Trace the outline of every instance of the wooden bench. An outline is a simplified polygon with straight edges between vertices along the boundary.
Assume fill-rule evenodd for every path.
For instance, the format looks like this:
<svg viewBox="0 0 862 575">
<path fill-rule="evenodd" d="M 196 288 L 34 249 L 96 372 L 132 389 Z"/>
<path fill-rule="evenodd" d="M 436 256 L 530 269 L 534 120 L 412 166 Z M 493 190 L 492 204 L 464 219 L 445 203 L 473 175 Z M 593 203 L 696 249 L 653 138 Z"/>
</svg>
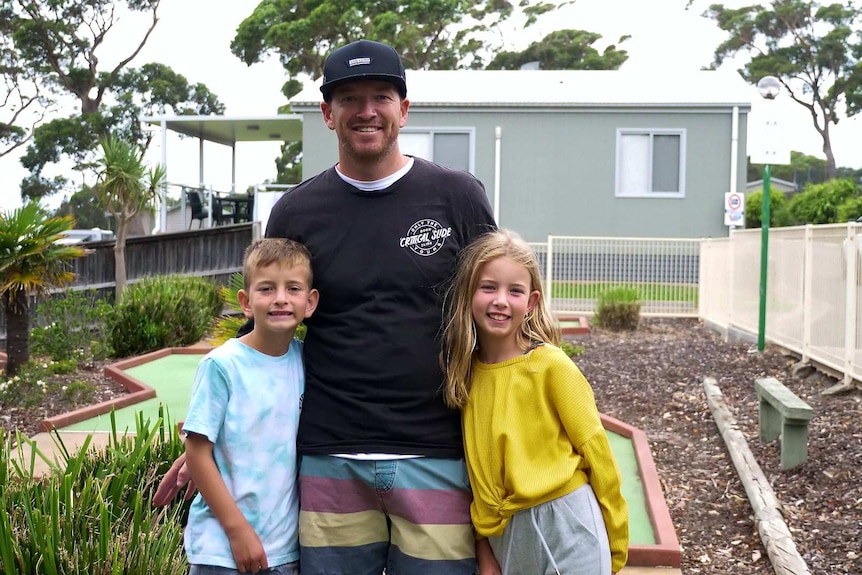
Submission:
<svg viewBox="0 0 862 575">
<path fill-rule="evenodd" d="M 813 415 L 812 408 L 774 377 L 755 379 L 755 389 L 759 399 L 759 438 L 765 442 L 772 441 L 780 436 L 781 440 L 780 458 L 781 468 L 787 470 L 807 462 L 808 424 Z"/>
</svg>

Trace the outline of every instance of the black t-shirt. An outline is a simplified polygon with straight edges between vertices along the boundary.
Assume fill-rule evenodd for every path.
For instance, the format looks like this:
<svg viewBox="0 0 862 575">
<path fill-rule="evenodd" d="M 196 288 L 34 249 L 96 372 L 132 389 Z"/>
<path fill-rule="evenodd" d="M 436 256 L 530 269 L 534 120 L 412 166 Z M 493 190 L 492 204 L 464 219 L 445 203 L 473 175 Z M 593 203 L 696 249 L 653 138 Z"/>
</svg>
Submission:
<svg viewBox="0 0 862 575">
<path fill-rule="evenodd" d="M 306 244 L 312 255 L 314 285 L 321 293 L 316 313 L 305 321 L 308 327 L 304 348 L 306 387 L 299 429 L 299 451 L 304 454 L 381 453 L 460 458 L 463 453 L 459 412 L 445 407 L 438 358 L 443 294 L 455 268 L 457 255 L 473 238 L 496 227 L 483 184 L 466 172 L 453 170 L 416 158 L 410 171 L 384 191 L 363 192 L 341 180 L 334 167 L 292 189 L 273 206 L 265 236 L 286 237 Z"/>
</svg>

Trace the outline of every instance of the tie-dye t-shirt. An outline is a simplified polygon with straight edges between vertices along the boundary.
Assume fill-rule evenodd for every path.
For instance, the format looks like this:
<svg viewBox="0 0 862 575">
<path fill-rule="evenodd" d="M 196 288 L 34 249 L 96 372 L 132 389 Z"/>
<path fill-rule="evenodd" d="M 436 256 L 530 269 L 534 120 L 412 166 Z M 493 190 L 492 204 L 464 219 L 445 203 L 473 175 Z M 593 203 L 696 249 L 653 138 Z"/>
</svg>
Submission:
<svg viewBox="0 0 862 575">
<path fill-rule="evenodd" d="M 298 560 L 298 509 L 296 436 L 305 382 L 300 341 L 294 340 L 286 354 L 280 357 L 268 356 L 242 343 L 237 339 L 231 339 L 208 354 L 198 366 L 189 408 L 182 430 L 206 436 L 213 444 L 214 460 L 227 487 L 243 514 L 260 537 L 271 567 Z M 192 503 L 184 537 L 188 563 L 236 568 L 228 537 L 199 493 Z"/>
</svg>

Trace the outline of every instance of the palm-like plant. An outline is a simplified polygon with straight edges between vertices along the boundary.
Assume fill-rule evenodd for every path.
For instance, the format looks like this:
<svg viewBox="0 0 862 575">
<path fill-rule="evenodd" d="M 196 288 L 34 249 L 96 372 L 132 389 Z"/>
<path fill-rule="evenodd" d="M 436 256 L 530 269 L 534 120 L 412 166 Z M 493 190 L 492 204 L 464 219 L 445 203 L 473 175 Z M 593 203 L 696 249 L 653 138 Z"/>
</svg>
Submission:
<svg viewBox="0 0 862 575">
<path fill-rule="evenodd" d="M 111 213 L 117 223 L 116 241 L 114 246 L 116 291 L 114 296 L 118 304 L 122 299 L 122 293 L 127 283 L 127 275 L 125 257 L 125 250 L 129 224 L 135 216 L 152 206 L 159 188 L 163 185 L 166 174 L 165 168 L 159 165 L 147 171 L 142 152 L 139 147 L 122 139 L 109 137 L 102 140 L 102 156 L 99 160 L 100 169 L 98 179 L 97 196 L 100 204 Z"/>
<path fill-rule="evenodd" d="M 8 376 L 16 374 L 20 366 L 29 361 L 30 295 L 43 295 L 51 289 L 65 286 L 75 277 L 70 268 L 70 261 L 86 253 L 81 248 L 55 243 L 62 233 L 75 225 L 72 216 L 51 217 L 36 203 L 30 203 L 8 213 L 0 213 L 0 302 L 5 312 L 7 337 L 6 344 L 7 361 L 5 371 Z"/>
</svg>

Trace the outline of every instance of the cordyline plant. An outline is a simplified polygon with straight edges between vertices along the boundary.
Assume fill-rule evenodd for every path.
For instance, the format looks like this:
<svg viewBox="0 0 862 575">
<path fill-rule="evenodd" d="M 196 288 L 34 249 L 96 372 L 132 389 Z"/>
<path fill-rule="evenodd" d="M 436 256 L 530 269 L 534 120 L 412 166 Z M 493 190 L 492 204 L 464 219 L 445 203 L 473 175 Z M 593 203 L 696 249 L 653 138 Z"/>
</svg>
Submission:
<svg viewBox="0 0 862 575">
<path fill-rule="evenodd" d="M 75 456 L 70 454 L 56 433 L 55 438 L 62 462 L 58 463 L 41 453 L 33 441 L 19 436 L 18 445 L 28 444 L 29 449 L 12 451 L 9 437 L 0 429 L 0 526 L 0 575 L 46 575 L 108 573 L 141 574 L 169 574 L 186 572 L 188 568 L 182 551 L 182 519 L 188 504 L 153 509 L 152 498 L 160 477 L 183 448 L 175 429 L 161 419 L 152 424 L 139 413 L 134 434 L 118 434 L 112 413 L 112 432 L 106 451 L 89 450 L 90 436 Z M 49 464 L 50 471 L 41 478 L 34 477 L 36 457 Z"/>
<path fill-rule="evenodd" d="M 153 207 L 159 188 L 165 183 L 166 171 L 164 166 L 156 166 L 147 170 L 144 160 L 144 151 L 137 146 L 122 139 L 109 137 L 101 140 L 102 155 L 99 159 L 99 173 L 96 191 L 99 204 L 109 211 L 117 223 L 116 239 L 114 247 L 115 263 L 115 280 L 116 284 L 115 301 L 120 304 L 127 279 L 125 252 L 126 242 L 131 221 L 145 211 Z"/>
</svg>

